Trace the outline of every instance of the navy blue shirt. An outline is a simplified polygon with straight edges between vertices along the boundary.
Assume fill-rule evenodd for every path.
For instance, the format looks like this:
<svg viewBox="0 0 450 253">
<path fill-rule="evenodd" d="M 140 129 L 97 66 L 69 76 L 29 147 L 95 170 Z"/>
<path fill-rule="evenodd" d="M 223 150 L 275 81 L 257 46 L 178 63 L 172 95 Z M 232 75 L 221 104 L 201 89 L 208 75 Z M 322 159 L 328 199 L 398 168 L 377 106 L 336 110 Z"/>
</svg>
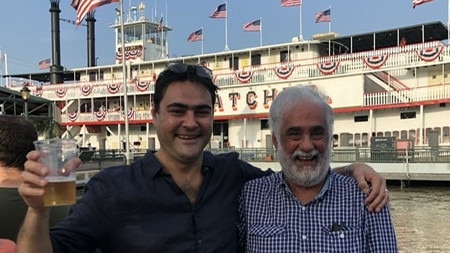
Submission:
<svg viewBox="0 0 450 253">
<path fill-rule="evenodd" d="M 148 152 L 144 158 L 128 166 L 122 166 L 105 169 L 91 179 L 87 185 L 83 198 L 73 207 L 70 215 L 64 220 L 50 230 L 54 252 L 93 252 L 97 247 L 105 253 L 113 252 L 206 252 L 238 252 L 237 213 L 238 196 L 245 182 L 271 173 L 271 171 L 264 172 L 238 159 L 238 153 L 230 153 L 216 156 L 204 151 L 202 170 L 204 179 L 195 203 L 191 204 L 188 198 L 171 177 L 162 167 L 152 152 Z"/>
</svg>

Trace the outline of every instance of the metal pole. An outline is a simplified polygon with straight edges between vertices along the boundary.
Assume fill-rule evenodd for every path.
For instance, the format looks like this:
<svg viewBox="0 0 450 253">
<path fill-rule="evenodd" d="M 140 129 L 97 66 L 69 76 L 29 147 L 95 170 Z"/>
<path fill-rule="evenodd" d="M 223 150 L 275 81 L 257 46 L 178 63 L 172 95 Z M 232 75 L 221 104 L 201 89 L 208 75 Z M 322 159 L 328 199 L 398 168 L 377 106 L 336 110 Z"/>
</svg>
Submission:
<svg viewBox="0 0 450 253">
<path fill-rule="evenodd" d="M 122 58 L 122 62 L 123 82 L 124 104 L 125 128 L 125 142 L 126 140 L 125 150 L 126 164 L 130 164 L 130 160 L 129 139 L 129 132 L 128 111 L 128 105 L 127 88 L 126 77 L 127 79 L 126 70 L 125 45 L 124 26 L 124 19 L 123 0 L 120 0 L 120 4 L 121 22 L 120 24 L 121 28 L 121 36 Z"/>
<path fill-rule="evenodd" d="M 26 99 L 24 102 L 24 115 L 25 119 L 28 119 L 28 102 Z"/>
</svg>

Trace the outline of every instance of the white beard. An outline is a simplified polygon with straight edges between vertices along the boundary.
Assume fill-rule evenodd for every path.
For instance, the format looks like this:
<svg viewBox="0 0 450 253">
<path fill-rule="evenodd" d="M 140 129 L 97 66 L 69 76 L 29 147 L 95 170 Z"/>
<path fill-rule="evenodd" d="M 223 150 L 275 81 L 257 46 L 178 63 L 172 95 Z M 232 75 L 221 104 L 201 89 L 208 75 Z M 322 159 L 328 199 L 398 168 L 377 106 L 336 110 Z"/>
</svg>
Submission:
<svg viewBox="0 0 450 253">
<path fill-rule="evenodd" d="M 309 153 L 305 153 L 299 150 L 297 150 L 290 156 L 284 152 L 284 148 L 280 145 L 279 149 L 277 149 L 277 154 L 280 163 L 282 167 L 282 171 L 286 179 L 299 186 L 306 187 L 311 187 L 317 185 L 325 179 L 327 175 L 329 169 L 329 165 L 331 157 L 331 148 L 327 149 L 324 155 L 320 155 L 318 151 L 315 150 Z M 299 158 L 310 158 L 316 156 L 318 162 L 316 166 L 307 166 L 299 167 L 295 161 Z"/>
</svg>

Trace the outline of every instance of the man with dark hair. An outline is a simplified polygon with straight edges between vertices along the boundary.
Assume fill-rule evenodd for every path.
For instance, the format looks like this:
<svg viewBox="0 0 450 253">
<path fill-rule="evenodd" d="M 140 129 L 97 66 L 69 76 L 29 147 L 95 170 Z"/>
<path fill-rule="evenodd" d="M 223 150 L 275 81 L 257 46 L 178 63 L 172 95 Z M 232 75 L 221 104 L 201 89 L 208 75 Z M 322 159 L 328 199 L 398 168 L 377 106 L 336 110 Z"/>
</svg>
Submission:
<svg viewBox="0 0 450 253">
<path fill-rule="evenodd" d="M 22 174 L 25 181 L 20 188 L 20 193 L 29 205 L 29 211 L 19 235 L 18 252 L 93 252 L 97 247 L 106 252 L 238 252 L 237 211 L 237 199 L 242 187 L 246 181 L 273 173 L 269 171 L 262 171 L 239 159 L 237 153 L 214 155 L 204 150 L 212 135 L 214 104 L 218 87 L 213 82 L 209 71 L 201 66 L 176 63 L 169 64 L 165 70 L 159 74 L 155 84 L 154 103 L 151 113 L 160 144 L 160 150 L 146 153 L 144 158 L 128 166 L 121 166 L 103 170 L 89 181 L 82 199 L 74 206 L 69 217 L 52 228 L 49 233 L 46 221 L 48 209 L 42 205 L 43 186 L 47 183 L 42 179 L 49 171 L 36 161 L 40 155 L 36 152 L 29 153 L 26 171 Z M 385 181 L 371 169 L 354 168 L 354 176 L 360 178 L 361 184 L 368 188 L 365 178 L 372 178 L 373 190 L 368 200 L 374 209 L 382 207 L 386 202 Z"/>
<path fill-rule="evenodd" d="M 6 238 L 15 241 L 19 230 L 28 207 L 19 194 L 17 189 L 21 183 L 21 174 L 24 169 L 24 164 L 26 160 L 26 156 L 29 151 L 34 150 L 34 146 L 33 141 L 37 140 L 37 131 L 31 122 L 22 117 L 10 116 L 0 116 L 0 238 Z M 52 210 L 51 219 L 50 223 L 53 224 L 62 219 L 68 214 L 69 207 L 59 207 Z"/>
</svg>

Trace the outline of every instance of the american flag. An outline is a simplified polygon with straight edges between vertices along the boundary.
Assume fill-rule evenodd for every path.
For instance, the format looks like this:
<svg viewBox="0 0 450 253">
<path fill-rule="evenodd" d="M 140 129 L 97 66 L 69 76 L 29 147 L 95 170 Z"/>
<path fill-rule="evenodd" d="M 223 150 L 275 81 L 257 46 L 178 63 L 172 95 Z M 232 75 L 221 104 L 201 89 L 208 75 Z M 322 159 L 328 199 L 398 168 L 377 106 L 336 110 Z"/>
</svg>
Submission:
<svg viewBox="0 0 450 253">
<path fill-rule="evenodd" d="M 281 0 L 281 7 L 290 7 L 295 6 L 302 5 L 302 0 Z"/>
<path fill-rule="evenodd" d="M 47 59 L 39 61 L 38 65 L 39 69 L 43 70 L 44 69 L 48 69 L 50 67 L 51 63 L 50 58 Z"/>
<path fill-rule="evenodd" d="M 417 6 L 419 5 L 433 1 L 434 0 L 414 0 L 412 1 L 413 7 L 413 9 Z"/>
<path fill-rule="evenodd" d="M 261 19 L 257 19 L 259 20 L 255 20 L 255 21 L 244 24 L 243 28 L 244 30 L 245 31 L 250 32 L 257 31 L 261 31 Z"/>
<path fill-rule="evenodd" d="M 226 3 L 222 4 L 220 4 L 216 9 L 210 16 L 210 18 L 226 18 L 227 16 Z"/>
<path fill-rule="evenodd" d="M 162 31 L 163 29 L 163 18 L 162 16 L 158 25 L 158 31 Z"/>
<path fill-rule="evenodd" d="M 322 12 L 316 13 L 315 17 L 315 21 L 316 23 L 323 22 L 331 22 L 331 9 L 328 9 Z"/>
<path fill-rule="evenodd" d="M 77 12 L 77 16 L 76 25 L 80 25 L 85 16 L 96 8 L 103 5 L 115 2 L 119 2 L 119 0 L 72 0 L 71 5 L 76 11 Z"/>
<path fill-rule="evenodd" d="M 203 39 L 203 29 L 200 29 L 198 30 L 194 32 L 193 32 L 188 36 L 187 41 L 190 42 L 202 41 Z"/>
</svg>

